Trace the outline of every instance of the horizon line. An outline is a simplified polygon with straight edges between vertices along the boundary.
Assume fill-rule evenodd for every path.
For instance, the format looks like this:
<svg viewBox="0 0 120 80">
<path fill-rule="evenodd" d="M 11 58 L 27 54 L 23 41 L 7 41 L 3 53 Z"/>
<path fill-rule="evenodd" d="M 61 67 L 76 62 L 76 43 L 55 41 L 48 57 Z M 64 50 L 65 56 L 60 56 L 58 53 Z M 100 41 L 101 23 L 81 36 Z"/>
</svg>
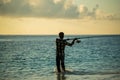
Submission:
<svg viewBox="0 0 120 80">
<path fill-rule="evenodd" d="M 57 34 L 0 34 L 0 36 L 55 36 L 59 34 Z M 67 36 L 72 35 L 74 36 L 77 35 L 75 36 L 80 35 L 120 35 L 120 34 L 64 34 Z"/>
</svg>

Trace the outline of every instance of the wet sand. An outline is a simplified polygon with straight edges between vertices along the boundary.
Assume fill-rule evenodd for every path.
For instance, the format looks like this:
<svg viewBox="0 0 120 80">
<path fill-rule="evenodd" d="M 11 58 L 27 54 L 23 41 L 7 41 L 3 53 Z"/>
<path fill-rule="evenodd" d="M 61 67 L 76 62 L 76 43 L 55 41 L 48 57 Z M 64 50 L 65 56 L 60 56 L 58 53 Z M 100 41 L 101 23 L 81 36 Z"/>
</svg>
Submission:
<svg viewBox="0 0 120 80">
<path fill-rule="evenodd" d="M 8 77 L 10 78 L 5 78 L 5 80 L 120 80 L 120 73 L 116 72 L 118 73 L 112 73 L 114 72 L 108 73 L 103 72 L 105 73 L 101 72 L 102 73 L 87 72 L 89 73 L 85 72 L 81 73 L 78 72 L 78 73 L 74 71 L 75 72 L 70 72 L 57 74 L 54 72 L 49 73 L 51 74 L 46 75 L 42 75 L 31 73 L 31 75 L 24 76 L 17 78 L 19 77 L 14 78 L 16 77 L 12 78 Z"/>
</svg>

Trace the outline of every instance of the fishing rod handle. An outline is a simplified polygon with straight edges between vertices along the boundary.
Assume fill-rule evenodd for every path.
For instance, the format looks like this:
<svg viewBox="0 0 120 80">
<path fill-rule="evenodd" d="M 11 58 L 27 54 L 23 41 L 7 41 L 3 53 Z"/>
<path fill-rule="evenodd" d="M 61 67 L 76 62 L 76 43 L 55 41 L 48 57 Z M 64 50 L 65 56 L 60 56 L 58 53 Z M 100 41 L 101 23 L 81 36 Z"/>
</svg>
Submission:
<svg viewBox="0 0 120 80">
<path fill-rule="evenodd" d="M 76 40 L 81 38 L 69 38 L 64 40 L 72 40 L 76 39 Z"/>
</svg>

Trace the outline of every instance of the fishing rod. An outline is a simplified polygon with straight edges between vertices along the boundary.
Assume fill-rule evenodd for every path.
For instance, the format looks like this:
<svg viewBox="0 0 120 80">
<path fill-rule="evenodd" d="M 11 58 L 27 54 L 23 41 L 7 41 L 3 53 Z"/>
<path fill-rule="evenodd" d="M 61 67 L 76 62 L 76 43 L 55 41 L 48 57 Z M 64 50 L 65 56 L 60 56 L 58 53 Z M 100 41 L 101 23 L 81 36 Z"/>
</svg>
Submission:
<svg viewBox="0 0 120 80">
<path fill-rule="evenodd" d="M 83 37 L 73 38 L 64 39 L 68 41 L 70 40 L 74 40 L 75 38 L 76 42 L 76 43 L 80 43 L 82 41 L 78 40 L 80 39 L 93 38 L 102 37 L 104 36 L 91 36 L 87 37 Z"/>
<path fill-rule="evenodd" d="M 64 39 L 67 40 L 72 40 L 76 39 L 76 40 L 80 39 L 91 38 L 95 38 L 95 35 L 94 37 L 92 36 L 90 37 L 84 37 L 72 38 Z"/>
<path fill-rule="evenodd" d="M 67 40 L 72 40 L 77 39 L 75 40 L 81 39 L 92 38 L 96 38 L 100 37 L 98 38 L 103 37 L 112 37 L 109 35 L 103 35 L 101 36 L 92 36 L 84 37 L 72 38 L 64 39 Z"/>
</svg>

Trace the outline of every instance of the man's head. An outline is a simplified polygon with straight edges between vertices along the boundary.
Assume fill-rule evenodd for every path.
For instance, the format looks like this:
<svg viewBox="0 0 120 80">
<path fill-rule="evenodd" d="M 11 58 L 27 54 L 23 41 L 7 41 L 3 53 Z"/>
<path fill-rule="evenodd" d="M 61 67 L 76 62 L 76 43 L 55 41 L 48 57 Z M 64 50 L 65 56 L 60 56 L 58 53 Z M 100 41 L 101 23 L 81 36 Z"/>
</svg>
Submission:
<svg viewBox="0 0 120 80">
<path fill-rule="evenodd" d="M 64 34 L 65 33 L 61 32 L 59 34 L 60 39 L 63 39 L 64 38 Z"/>
</svg>

